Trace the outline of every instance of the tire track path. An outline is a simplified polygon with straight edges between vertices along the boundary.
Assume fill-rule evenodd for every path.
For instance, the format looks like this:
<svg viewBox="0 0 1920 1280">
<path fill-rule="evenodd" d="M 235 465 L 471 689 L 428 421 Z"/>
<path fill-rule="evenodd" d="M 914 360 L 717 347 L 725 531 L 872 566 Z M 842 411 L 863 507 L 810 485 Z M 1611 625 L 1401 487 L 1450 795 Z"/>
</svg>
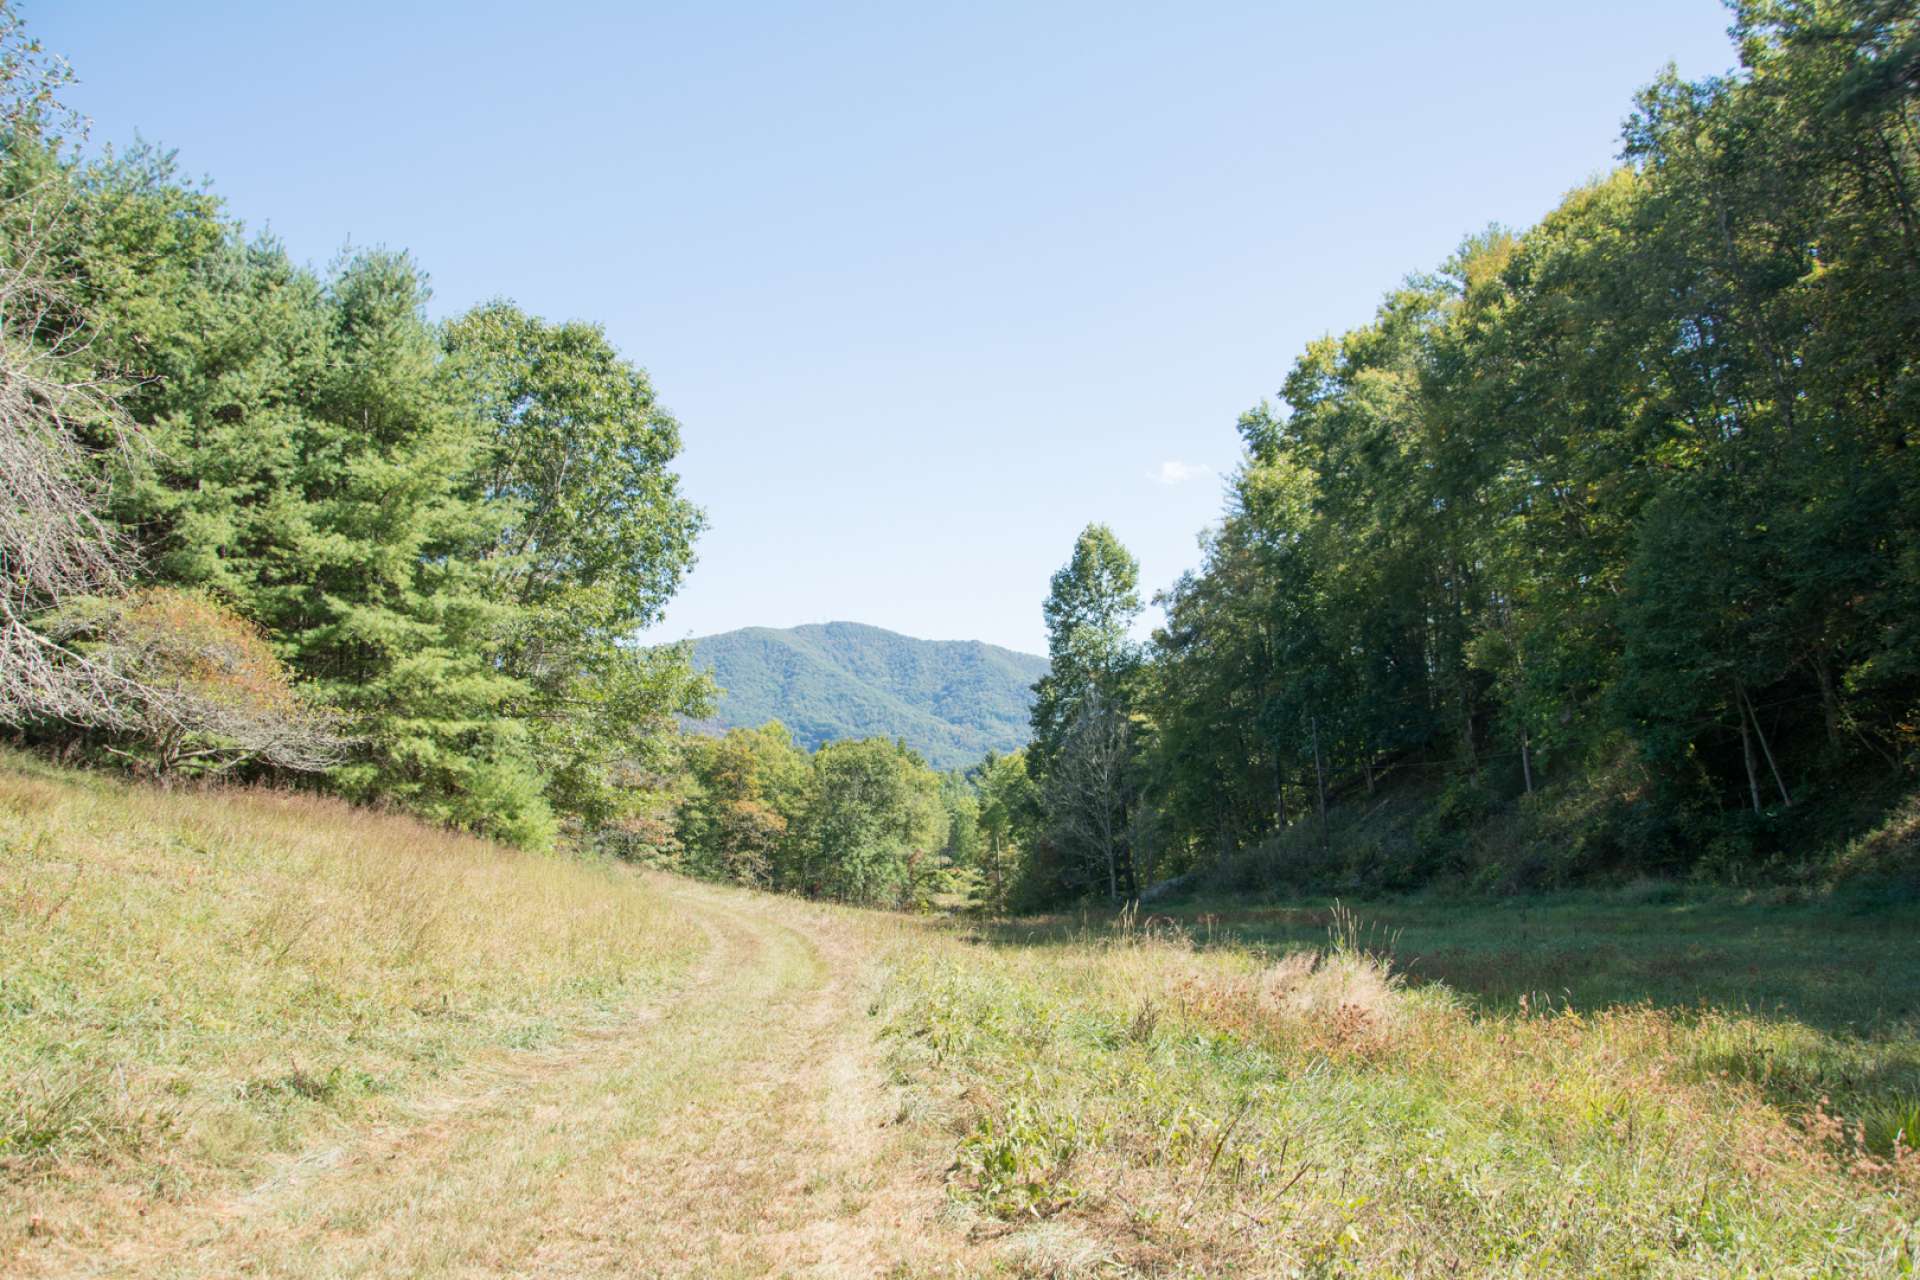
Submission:
<svg viewBox="0 0 1920 1280">
<path fill-rule="evenodd" d="M 416 1100 L 406 1124 L 375 1128 L 306 1154 L 240 1197 L 190 1209 L 80 1274 L 109 1276 L 470 1277 L 525 1276 L 901 1276 L 970 1273 L 965 1242 L 935 1226 L 942 1190 L 923 1159 L 903 1158 L 906 1138 L 886 1126 L 889 1104 L 867 1015 L 881 923 L 852 913 L 662 878 L 654 884 L 707 933 L 710 946 L 674 995 L 617 1026 L 580 1035 L 552 1052 L 519 1055 L 475 1069 L 445 1094 Z"/>
</svg>

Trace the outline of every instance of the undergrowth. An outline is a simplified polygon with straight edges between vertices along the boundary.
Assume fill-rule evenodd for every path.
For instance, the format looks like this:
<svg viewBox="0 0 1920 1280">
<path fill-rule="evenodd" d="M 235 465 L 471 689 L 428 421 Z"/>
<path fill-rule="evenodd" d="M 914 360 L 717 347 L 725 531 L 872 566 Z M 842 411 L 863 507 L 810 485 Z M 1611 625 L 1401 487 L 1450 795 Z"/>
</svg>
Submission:
<svg viewBox="0 0 1920 1280">
<path fill-rule="evenodd" d="M 1911 900 L 1920 896 L 1920 799 L 1904 776 L 1862 780 L 1857 787 L 1816 790 L 1797 804 L 1758 814 L 1657 797 L 1643 771 L 1624 758 L 1610 766 L 1521 792 L 1519 779 L 1484 772 L 1434 779 L 1414 765 L 1382 776 L 1377 790 L 1350 788 L 1329 805 L 1326 827 L 1301 821 L 1218 860 L 1205 860 L 1180 879 L 1188 889 L 1219 894 L 1398 894 L 1436 888 L 1481 896 L 1620 886 L 1641 881 L 1818 894 L 1858 886 Z"/>
</svg>

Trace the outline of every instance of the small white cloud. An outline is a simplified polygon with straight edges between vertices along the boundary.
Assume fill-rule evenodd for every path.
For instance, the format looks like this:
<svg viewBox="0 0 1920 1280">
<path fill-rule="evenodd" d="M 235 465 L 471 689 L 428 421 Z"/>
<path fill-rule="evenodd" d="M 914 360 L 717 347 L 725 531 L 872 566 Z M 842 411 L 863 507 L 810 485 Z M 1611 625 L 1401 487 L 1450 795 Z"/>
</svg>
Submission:
<svg viewBox="0 0 1920 1280">
<path fill-rule="evenodd" d="M 1148 473 L 1149 478 L 1162 485 L 1173 486 L 1182 484 L 1191 480 L 1214 475 L 1214 470 L 1211 466 L 1174 460 L 1168 460 L 1161 463 L 1153 470 Z"/>
</svg>

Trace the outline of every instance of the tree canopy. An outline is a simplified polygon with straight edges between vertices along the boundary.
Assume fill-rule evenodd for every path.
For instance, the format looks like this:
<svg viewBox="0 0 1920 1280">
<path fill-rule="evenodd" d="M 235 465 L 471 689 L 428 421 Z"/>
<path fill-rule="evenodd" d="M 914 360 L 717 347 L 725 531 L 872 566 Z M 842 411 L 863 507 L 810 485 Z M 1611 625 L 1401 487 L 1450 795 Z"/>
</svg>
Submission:
<svg viewBox="0 0 1920 1280">
<path fill-rule="evenodd" d="M 1056 784 L 1084 690 L 1101 687 L 1131 735 L 1124 754 L 1103 734 L 1079 736 L 1127 759 L 1110 789 L 1154 822 L 1132 842 L 1159 850 L 1165 869 L 1212 865 L 1316 818 L 1327 796 L 1372 790 L 1384 775 L 1419 779 L 1434 797 L 1415 850 L 1325 872 L 1338 883 L 1411 884 L 1463 870 L 1452 828 L 1545 789 L 1592 789 L 1632 835 L 1580 840 L 1551 874 L 1573 877 L 1625 867 L 1760 866 L 1791 854 L 1802 808 L 1827 798 L 1835 812 L 1920 763 L 1915 617 L 1920 616 L 1920 478 L 1914 464 L 1920 328 L 1916 23 L 1909 7 L 1872 0 L 1746 0 L 1733 6 L 1741 72 L 1691 83 L 1669 72 L 1641 93 L 1622 136 L 1622 167 L 1572 193 L 1534 229 L 1491 228 L 1386 296 L 1370 324 L 1308 344 L 1284 380 L 1282 407 L 1260 403 L 1238 422 L 1244 455 L 1201 565 L 1160 596 L 1167 618 L 1138 665 L 1120 659 L 1134 581 L 1101 526 L 1084 533 L 1045 603 L 1054 660 L 1034 718 L 1033 778 Z M 1084 789 L 1042 788 L 1049 822 L 1083 827 Z M 1055 893 L 1093 888 L 1056 849 Z"/>
<path fill-rule="evenodd" d="M 323 274 L 291 261 L 276 241 L 248 236 L 203 187 L 181 179 L 170 156 L 144 147 L 84 160 L 43 129 L 10 127 L 5 138 L 5 180 L 15 200 L 52 205 L 30 263 L 86 329 L 59 401 L 41 395 L 68 435 L 8 430 L 7 444 L 66 450 L 22 463 L 89 537 L 57 582 L 34 569 L 27 596 L 112 593 L 128 574 L 143 587 L 187 594 L 145 597 L 65 666 L 96 682 L 135 668 L 88 665 L 87 653 L 128 655 L 129 627 L 152 620 L 160 598 L 201 601 L 257 630 L 306 703 L 334 711 L 349 748 L 330 760 L 327 783 L 354 798 L 384 800 L 526 844 L 547 844 L 561 826 L 611 822 L 632 802 L 623 772 L 708 696 L 682 649 L 641 650 L 634 633 L 654 621 L 691 566 L 703 516 L 678 490 L 679 425 L 658 404 L 646 374 L 618 354 L 595 325 L 549 323 L 492 302 L 446 324 L 431 319 L 425 272 L 404 252 L 346 253 Z M 43 733 L 82 720 L 108 729 L 127 726 L 69 705 L 8 706 L 9 718 Z M 20 358 L 44 361 L 72 343 L 40 319 Z M 36 654 L 51 633 L 8 615 L 9 646 Z M 33 539 L 6 528 L 8 573 L 31 568 L 15 555 Z M 140 447 L 114 449 L 109 438 L 122 422 Z"/>
</svg>

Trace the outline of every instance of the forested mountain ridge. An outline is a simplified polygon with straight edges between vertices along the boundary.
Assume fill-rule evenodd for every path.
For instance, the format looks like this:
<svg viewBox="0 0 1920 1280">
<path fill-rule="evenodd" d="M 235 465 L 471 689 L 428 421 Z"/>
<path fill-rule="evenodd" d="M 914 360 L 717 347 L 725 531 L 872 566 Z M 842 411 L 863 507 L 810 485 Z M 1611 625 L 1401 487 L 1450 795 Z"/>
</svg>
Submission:
<svg viewBox="0 0 1920 1280">
<path fill-rule="evenodd" d="M 974 764 L 987 750 L 1012 751 L 1027 741 L 1033 682 L 1047 669 L 1045 659 L 981 642 L 921 640 L 857 622 L 833 622 L 783 629 L 752 627 L 693 640 L 695 666 L 711 670 L 722 691 L 715 714 L 705 725 L 722 728 L 752 727 L 777 718 L 809 749 L 833 740 L 878 736 L 903 739 L 938 769 Z"/>
</svg>

